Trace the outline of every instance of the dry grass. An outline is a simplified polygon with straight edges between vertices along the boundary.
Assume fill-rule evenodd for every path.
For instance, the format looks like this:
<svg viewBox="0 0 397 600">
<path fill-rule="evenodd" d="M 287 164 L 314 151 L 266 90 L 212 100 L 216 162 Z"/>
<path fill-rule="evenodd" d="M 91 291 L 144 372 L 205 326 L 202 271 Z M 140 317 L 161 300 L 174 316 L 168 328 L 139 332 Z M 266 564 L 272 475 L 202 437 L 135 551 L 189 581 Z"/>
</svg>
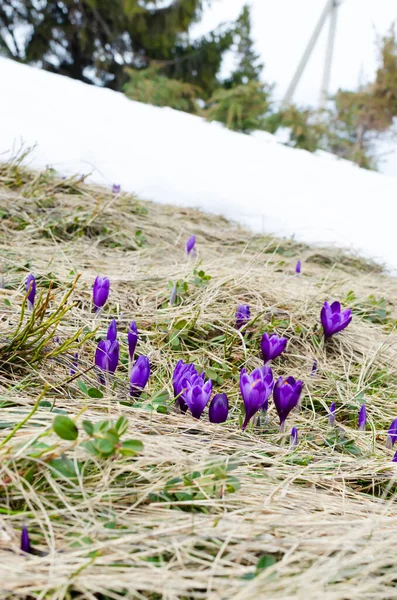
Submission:
<svg viewBox="0 0 397 600">
<path fill-rule="evenodd" d="M 393 451 L 385 449 L 385 431 L 397 413 L 396 343 L 397 283 L 374 265 L 334 250 L 314 249 L 288 241 L 253 235 L 221 219 L 193 211 L 145 203 L 126 195 L 117 196 L 74 180 L 60 181 L 53 173 L 31 174 L 17 164 L 0 165 L 0 271 L 4 272 L 5 289 L 0 289 L 0 598 L 80 599 L 255 600 L 259 598 L 352 600 L 397 598 L 394 549 L 395 530 L 397 526 L 396 468 L 391 461 Z M 298 450 L 290 452 L 288 438 L 279 434 L 274 408 L 270 409 L 269 422 L 240 433 L 239 368 L 260 366 L 259 340 L 264 330 L 285 334 L 290 340 L 287 353 L 274 362 L 274 374 L 300 376 L 306 385 L 301 409 L 288 417 L 287 430 L 296 425 L 301 436 Z M 195 362 L 214 378 L 215 390 L 228 392 L 232 408 L 228 424 L 217 426 L 175 413 L 171 392 L 171 373 L 178 358 Z M 31 336 L 17 348 L 14 339 L 23 301 L 25 276 L 32 270 L 38 277 L 38 288 L 52 296 L 46 315 L 52 315 L 78 274 L 82 274 L 70 299 L 75 302 L 41 349 Z M 80 423 L 115 418 L 126 415 L 130 425 L 125 437 L 143 441 L 143 453 L 131 458 L 93 459 L 79 443 L 87 438 Z M 116 315 L 123 347 L 122 364 L 103 398 L 92 399 L 82 392 L 77 382 L 98 388 L 96 377 L 91 368 L 96 342 Z M 138 352 L 149 355 L 153 371 L 147 393 L 132 406 L 127 396 L 126 326 L 134 317 L 141 333 Z M 355 310 L 353 324 L 324 348 L 319 329 L 319 312 L 324 299 L 338 299 Z M 91 313 L 91 284 L 99 272 L 111 278 L 111 299 L 99 320 Z M 55 412 L 64 410 L 80 426 L 78 443 L 61 441 L 51 430 Z M 244 337 L 234 329 L 234 312 L 238 302 L 249 303 L 254 317 Z M 169 307 L 170 285 L 177 280 L 189 283 L 179 307 Z M 35 555 L 22 555 L 19 550 L 20 528 L 25 522 L 29 528 Z M 191 233 L 197 234 L 198 259 L 190 262 L 184 257 L 184 243 Z M 365 398 L 369 421 L 366 433 L 357 432 L 357 410 Z M 31 410 L 46 383 L 46 396 L 32 417 L 12 433 Z M 80 346 L 79 377 L 68 376 L 73 353 Z M 328 426 L 327 405 L 337 403 L 337 428 Z M 303 275 L 297 279 L 293 270 L 298 256 L 303 261 Z M 68 478 L 53 469 L 60 462 L 72 473 Z M 318 375 L 310 376 L 314 358 L 318 361 Z M 212 277 L 207 283 L 196 273 L 201 270 Z"/>
</svg>

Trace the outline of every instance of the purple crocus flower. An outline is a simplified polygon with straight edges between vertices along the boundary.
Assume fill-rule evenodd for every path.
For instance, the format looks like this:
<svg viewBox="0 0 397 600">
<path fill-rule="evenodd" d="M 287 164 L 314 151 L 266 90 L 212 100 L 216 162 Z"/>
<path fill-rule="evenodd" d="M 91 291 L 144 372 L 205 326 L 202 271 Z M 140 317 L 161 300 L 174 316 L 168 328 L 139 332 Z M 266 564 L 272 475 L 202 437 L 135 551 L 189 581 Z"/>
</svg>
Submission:
<svg viewBox="0 0 397 600">
<path fill-rule="evenodd" d="M 352 313 L 351 309 L 341 310 L 341 302 L 335 301 L 330 306 L 328 302 L 324 302 L 324 305 L 321 311 L 321 321 L 326 339 L 346 328 L 352 320 Z"/>
<path fill-rule="evenodd" d="M 271 368 L 266 365 L 256 369 L 249 375 L 244 367 L 241 371 L 240 376 L 240 389 L 245 408 L 245 418 L 242 428 L 244 431 L 251 418 L 261 409 L 266 411 L 268 407 L 268 400 L 273 388 L 274 383 L 273 378 L 273 374 Z"/>
<path fill-rule="evenodd" d="M 250 309 L 248 305 L 238 305 L 235 316 L 237 329 L 239 329 L 244 325 L 250 320 Z"/>
<path fill-rule="evenodd" d="M 150 365 L 149 360 L 147 356 L 140 356 L 136 361 L 131 371 L 130 378 L 130 395 L 135 398 L 139 398 L 149 379 L 150 373 Z"/>
<path fill-rule="evenodd" d="M 107 339 L 108 340 L 101 340 L 98 345 L 95 356 L 95 365 L 104 372 L 114 374 L 118 364 L 119 358 L 119 344 L 117 340 L 112 341 Z"/>
<path fill-rule="evenodd" d="M 184 378 L 183 383 L 184 388 L 182 392 L 182 397 L 185 403 L 191 411 L 193 417 L 199 420 L 210 399 L 212 392 L 212 381 L 209 379 L 204 382 L 204 372 L 200 375 L 192 375 L 194 376 Z"/>
<path fill-rule="evenodd" d="M 170 304 L 171 306 L 175 305 L 177 297 L 177 283 L 174 283 L 171 293 L 170 298 Z"/>
<path fill-rule="evenodd" d="M 302 380 L 295 380 L 292 376 L 285 379 L 280 377 L 274 386 L 273 395 L 275 406 L 280 419 L 280 430 L 283 432 L 285 421 L 288 415 L 298 404 L 302 390 L 303 384 Z"/>
<path fill-rule="evenodd" d="M 397 451 L 396 451 L 393 457 L 392 462 L 397 462 Z"/>
<path fill-rule="evenodd" d="M 96 311 L 103 307 L 106 303 L 108 299 L 110 287 L 110 282 L 107 277 L 103 277 L 97 276 L 94 283 L 93 290 L 93 302 L 95 311 Z"/>
<path fill-rule="evenodd" d="M 386 443 L 386 446 L 391 449 L 394 445 L 397 440 L 397 419 L 394 419 L 390 426 L 388 431 L 388 435 Z"/>
<path fill-rule="evenodd" d="M 291 447 L 296 447 L 298 444 L 298 429 L 295 427 L 293 427 L 291 431 L 290 438 L 290 443 Z"/>
<path fill-rule="evenodd" d="M 26 292 L 28 292 L 27 300 L 29 305 L 30 309 L 33 309 L 35 299 L 36 291 L 36 283 L 35 278 L 33 274 L 29 274 L 26 280 Z"/>
<path fill-rule="evenodd" d="M 121 188 L 120 184 L 113 184 L 112 187 L 112 193 L 115 194 L 119 194 L 121 190 Z"/>
<path fill-rule="evenodd" d="M 78 365 L 78 354 L 77 351 L 74 355 L 72 365 L 70 369 L 70 376 L 71 376 L 75 375 Z"/>
<path fill-rule="evenodd" d="M 128 342 L 129 356 L 131 361 L 133 360 L 136 347 L 138 340 L 138 333 L 137 326 L 135 321 L 132 321 L 129 326 L 128 335 Z"/>
<path fill-rule="evenodd" d="M 329 408 L 329 414 L 328 419 L 329 425 L 334 426 L 335 424 L 335 418 L 336 406 L 335 402 L 332 402 Z"/>
<path fill-rule="evenodd" d="M 27 527 L 23 525 L 21 533 L 20 548 L 23 552 L 31 554 L 32 553 L 31 548 L 29 535 Z"/>
<path fill-rule="evenodd" d="M 365 431 L 366 427 L 367 420 L 366 413 L 366 408 L 365 404 L 362 404 L 359 413 L 358 427 L 360 431 Z"/>
<path fill-rule="evenodd" d="M 295 271 L 298 276 L 301 272 L 301 262 L 299 259 L 298 262 L 296 264 Z"/>
<path fill-rule="evenodd" d="M 312 368 L 311 375 L 312 377 L 316 376 L 317 372 L 317 360 L 314 360 Z"/>
<path fill-rule="evenodd" d="M 285 349 L 288 341 L 287 339 L 282 337 L 278 338 L 277 334 L 273 334 L 270 336 L 265 332 L 262 337 L 261 343 L 261 347 L 263 358 L 265 364 L 279 356 Z"/>
<path fill-rule="evenodd" d="M 192 254 L 194 255 L 196 251 L 195 248 L 196 241 L 196 237 L 197 236 L 193 235 L 188 240 L 186 244 L 186 252 L 188 255 Z"/>
<path fill-rule="evenodd" d="M 117 323 L 115 319 L 112 319 L 107 332 L 107 340 L 111 341 L 112 342 L 116 341 L 117 337 Z"/>
<path fill-rule="evenodd" d="M 221 393 L 214 396 L 210 404 L 209 411 L 209 419 L 211 423 L 222 423 L 226 421 L 228 417 L 229 404 L 227 395 L 225 393 Z"/>
<path fill-rule="evenodd" d="M 173 377 L 173 384 L 174 396 L 176 400 L 177 405 L 183 413 L 187 413 L 188 407 L 183 398 L 182 393 L 186 386 L 185 384 L 186 380 L 191 380 L 190 381 L 198 375 L 197 371 L 195 368 L 194 364 L 184 363 L 183 360 L 179 360 L 174 370 Z M 204 374 L 201 374 L 202 379 L 204 380 Z"/>
</svg>

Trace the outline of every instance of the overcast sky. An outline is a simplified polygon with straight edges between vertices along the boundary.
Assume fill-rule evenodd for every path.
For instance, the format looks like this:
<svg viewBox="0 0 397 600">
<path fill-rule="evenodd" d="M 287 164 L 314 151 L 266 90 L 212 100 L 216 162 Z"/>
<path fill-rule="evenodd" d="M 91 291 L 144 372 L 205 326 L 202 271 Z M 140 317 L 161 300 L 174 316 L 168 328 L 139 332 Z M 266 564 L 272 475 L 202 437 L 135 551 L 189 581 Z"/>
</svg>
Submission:
<svg viewBox="0 0 397 600">
<path fill-rule="evenodd" d="M 324 8 L 327 0 L 251 0 L 247 2 L 252 6 L 253 32 L 257 50 L 261 55 L 265 64 L 264 77 L 267 81 L 276 83 L 275 94 L 280 99 L 285 92 L 307 43 Z M 377 61 L 378 51 L 377 40 L 386 33 L 394 21 L 397 21 L 397 0 L 344 0 L 339 8 L 334 59 L 332 71 L 330 93 L 335 92 L 339 87 L 353 89 L 360 83 L 364 83 L 374 77 Z M 300 105 L 316 105 L 319 98 L 328 29 L 326 25 L 293 100 Z M 213 29 L 218 23 L 236 19 L 247 0 L 212 0 L 212 7 L 206 11 L 203 20 L 196 29 L 197 35 Z M 386 170 L 397 175 L 397 154 L 396 159 Z"/>
</svg>

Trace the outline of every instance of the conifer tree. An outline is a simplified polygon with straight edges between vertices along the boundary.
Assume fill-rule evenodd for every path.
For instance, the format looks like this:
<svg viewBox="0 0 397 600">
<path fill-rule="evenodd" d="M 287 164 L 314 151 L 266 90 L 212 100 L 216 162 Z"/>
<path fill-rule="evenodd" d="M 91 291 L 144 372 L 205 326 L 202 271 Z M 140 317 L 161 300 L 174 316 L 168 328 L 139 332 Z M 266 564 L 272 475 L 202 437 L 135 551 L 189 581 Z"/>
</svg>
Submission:
<svg viewBox="0 0 397 600">
<path fill-rule="evenodd" d="M 244 5 L 241 14 L 237 20 L 235 29 L 236 47 L 236 53 L 237 65 L 231 77 L 226 83 L 226 87 L 233 87 L 238 85 L 247 84 L 252 81 L 259 82 L 264 66 L 260 59 L 260 56 L 255 52 L 252 34 L 251 12 L 249 5 Z"/>
<path fill-rule="evenodd" d="M 209 0 L 96 0 L 4 0 L 0 4 L 0 52 L 11 58 L 87 82 L 104 85 L 120 91 L 128 77 L 124 67 L 143 69 L 158 65 L 163 66 L 166 75 L 194 84 L 211 93 L 218 83 L 216 77 L 222 58 L 222 53 L 232 45 L 231 32 L 227 31 L 215 33 L 202 40 L 190 44 L 187 34 L 191 25 L 200 19 L 203 7 Z"/>
</svg>

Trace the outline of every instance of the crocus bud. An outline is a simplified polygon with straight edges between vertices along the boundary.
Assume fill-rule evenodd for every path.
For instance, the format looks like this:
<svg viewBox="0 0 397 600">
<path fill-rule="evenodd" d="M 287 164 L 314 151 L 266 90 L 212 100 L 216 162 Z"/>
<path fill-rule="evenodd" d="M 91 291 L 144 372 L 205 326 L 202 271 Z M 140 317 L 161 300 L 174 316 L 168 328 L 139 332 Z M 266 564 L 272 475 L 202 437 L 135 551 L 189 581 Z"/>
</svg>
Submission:
<svg viewBox="0 0 397 600">
<path fill-rule="evenodd" d="M 30 309 L 33 309 L 35 299 L 36 291 L 36 283 L 35 278 L 33 274 L 29 274 L 26 280 L 26 292 L 28 292 L 27 300 L 29 305 Z"/>
<path fill-rule="evenodd" d="M 70 369 L 70 376 L 71 376 L 75 375 L 78 365 L 78 354 L 77 351 L 74 355 L 72 365 Z"/>
<path fill-rule="evenodd" d="M 290 438 L 290 443 L 291 447 L 296 447 L 298 444 L 298 429 L 295 427 L 293 427 L 291 431 Z"/>
<path fill-rule="evenodd" d="M 175 304 L 177 297 L 177 285 L 178 284 L 174 283 L 171 293 L 170 298 L 170 304 L 171 306 L 175 305 Z"/>
<path fill-rule="evenodd" d="M 95 356 L 95 365 L 100 369 L 105 372 L 109 373 L 114 374 L 118 364 L 119 356 L 119 344 L 117 340 L 113 341 L 109 340 L 101 340 L 98 345 Z"/>
<path fill-rule="evenodd" d="M 396 451 L 393 457 L 392 462 L 397 462 L 397 451 Z"/>
<path fill-rule="evenodd" d="M 235 317 L 236 321 L 236 325 L 237 329 L 239 329 L 250 320 L 250 309 L 248 305 L 239 305 L 237 308 Z"/>
<path fill-rule="evenodd" d="M 324 335 L 326 339 L 346 328 L 352 320 L 352 313 L 351 309 L 347 309 L 342 312 L 340 303 L 335 301 L 330 306 L 328 302 L 324 302 L 324 305 L 321 311 L 321 322 L 323 327 Z"/>
<path fill-rule="evenodd" d="M 301 272 L 301 262 L 299 259 L 298 262 L 296 264 L 295 271 L 298 276 Z"/>
<path fill-rule="evenodd" d="M 209 411 L 209 419 L 211 423 L 222 423 L 227 420 L 229 407 L 227 394 L 223 393 L 221 394 L 216 394 L 213 398 L 210 404 Z"/>
<path fill-rule="evenodd" d="M 188 240 L 186 244 L 186 252 L 189 256 L 191 253 L 195 254 L 195 249 L 196 237 L 197 236 L 193 235 Z"/>
<path fill-rule="evenodd" d="M 93 290 L 93 302 L 95 311 L 96 311 L 103 307 L 106 303 L 108 299 L 110 287 L 110 282 L 108 278 L 104 277 L 97 276 L 94 283 Z"/>
<path fill-rule="evenodd" d="M 263 358 L 265 364 L 279 356 L 285 349 L 287 344 L 287 339 L 282 337 L 279 338 L 275 333 L 270 336 L 265 332 L 262 337 L 261 343 L 261 347 Z"/>
<path fill-rule="evenodd" d="M 129 326 L 128 335 L 127 333 L 128 340 L 128 344 L 129 356 L 131 361 L 133 360 L 136 347 L 138 340 L 138 333 L 137 326 L 135 321 L 132 321 Z"/>
<path fill-rule="evenodd" d="M 31 548 L 29 535 L 27 527 L 24 525 L 22 528 L 21 534 L 20 547 L 21 551 L 25 552 L 26 553 L 32 553 Z"/>
<path fill-rule="evenodd" d="M 210 399 L 212 392 L 212 381 L 210 380 L 204 381 L 204 374 L 199 375 L 195 375 L 185 378 L 183 383 L 184 389 L 182 392 L 182 398 L 190 410 L 194 418 L 199 419 L 201 416 Z"/>
<path fill-rule="evenodd" d="M 112 342 L 116 340 L 117 338 L 117 323 L 115 319 L 112 319 L 107 332 L 107 340 L 111 341 Z"/>
<path fill-rule="evenodd" d="M 285 421 L 288 415 L 298 404 L 302 390 L 303 384 L 302 380 L 295 380 L 292 376 L 285 379 L 280 377 L 274 386 L 273 395 L 275 405 L 280 421 L 280 430 L 283 432 Z"/>
<path fill-rule="evenodd" d="M 113 184 L 112 187 L 112 193 L 115 194 L 119 194 L 121 190 L 121 188 L 120 184 Z"/>
<path fill-rule="evenodd" d="M 150 373 L 150 365 L 149 360 L 147 356 L 140 356 L 135 363 L 131 370 L 130 377 L 130 395 L 135 398 L 139 398 L 149 379 Z"/>
<path fill-rule="evenodd" d="M 394 419 L 390 426 L 389 430 L 388 431 L 388 435 L 386 443 L 386 446 L 391 449 L 394 445 L 397 440 L 397 419 Z"/>
<path fill-rule="evenodd" d="M 316 376 L 317 372 L 317 360 L 314 360 L 312 368 L 311 375 L 312 377 Z"/>
<path fill-rule="evenodd" d="M 188 407 L 183 398 L 182 392 L 184 391 L 185 387 L 185 383 L 187 379 L 190 380 L 198 375 L 196 370 L 194 364 L 185 364 L 181 359 L 177 364 L 174 370 L 173 377 L 173 385 L 174 395 L 176 402 L 177 406 L 180 408 L 181 412 L 186 413 L 188 409 Z M 204 373 L 200 376 L 204 379 Z"/>
<path fill-rule="evenodd" d="M 366 413 L 366 408 L 365 404 L 362 404 L 359 414 L 358 427 L 360 431 L 365 431 L 366 427 L 367 420 Z"/>
<path fill-rule="evenodd" d="M 268 406 L 268 400 L 273 388 L 274 383 L 273 378 L 273 374 L 271 368 L 267 366 L 256 369 L 249 375 L 244 367 L 241 371 L 240 376 L 240 390 L 244 402 L 245 412 L 245 418 L 242 428 L 244 431 L 250 420 L 260 409 L 267 410 Z"/>
<path fill-rule="evenodd" d="M 335 418 L 336 406 L 335 402 L 332 402 L 329 408 L 329 415 L 328 419 L 329 425 L 334 426 L 335 424 Z"/>
</svg>

